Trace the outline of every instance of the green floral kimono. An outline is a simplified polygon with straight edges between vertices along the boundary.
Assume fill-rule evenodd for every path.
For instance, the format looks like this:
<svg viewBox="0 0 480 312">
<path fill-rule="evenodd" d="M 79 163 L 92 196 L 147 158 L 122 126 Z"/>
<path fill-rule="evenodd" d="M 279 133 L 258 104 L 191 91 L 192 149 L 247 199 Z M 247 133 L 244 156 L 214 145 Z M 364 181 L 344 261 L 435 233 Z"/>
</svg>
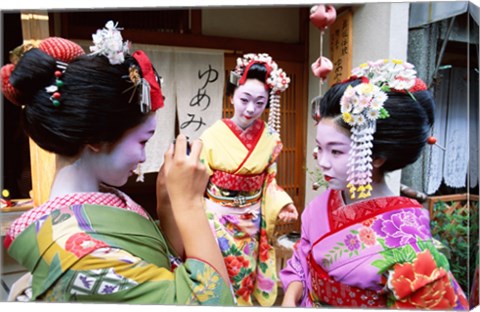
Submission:
<svg viewBox="0 0 480 312">
<path fill-rule="evenodd" d="M 154 221 L 131 211 L 114 207 L 85 204 L 78 204 L 55 210 L 32 223 L 13 241 L 8 250 L 9 254 L 32 273 L 32 300 L 67 302 L 71 301 L 94 302 L 122 302 L 148 304 L 213 305 L 233 305 L 234 301 L 230 287 L 210 265 L 197 259 L 187 259 L 184 263 L 174 264 L 174 256 Z"/>
</svg>

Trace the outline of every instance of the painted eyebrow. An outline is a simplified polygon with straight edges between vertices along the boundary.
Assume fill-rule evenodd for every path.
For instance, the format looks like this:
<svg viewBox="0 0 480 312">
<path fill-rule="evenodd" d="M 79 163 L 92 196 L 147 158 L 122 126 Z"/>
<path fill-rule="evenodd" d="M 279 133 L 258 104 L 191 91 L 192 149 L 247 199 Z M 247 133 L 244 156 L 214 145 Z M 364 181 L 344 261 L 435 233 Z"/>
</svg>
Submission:
<svg viewBox="0 0 480 312">
<path fill-rule="evenodd" d="M 328 145 L 332 146 L 331 145 L 335 146 L 339 145 L 344 146 L 350 145 L 346 143 L 336 142 L 328 142 L 327 145 Z M 319 144 L 318 140 L 315 140 L 317 145 L 319 145 Z"/>
<path fill-rule="evenodd" d="M 245 91 L 241 92 L 245 95 L 252 97 L 253 97 L 253 95 Z M 255 99 L 262 98 L 267 99 L 267 97 L 265 96 L 261 95 L 259 96 Z"/>
<path fill-rule="evenodd" d="M 154 132 L 155 134 L 155 129 L 151 129 L 153 130 L 149 130 L 146 134 L 148 136 L 153 136 Z"/>
</svg>

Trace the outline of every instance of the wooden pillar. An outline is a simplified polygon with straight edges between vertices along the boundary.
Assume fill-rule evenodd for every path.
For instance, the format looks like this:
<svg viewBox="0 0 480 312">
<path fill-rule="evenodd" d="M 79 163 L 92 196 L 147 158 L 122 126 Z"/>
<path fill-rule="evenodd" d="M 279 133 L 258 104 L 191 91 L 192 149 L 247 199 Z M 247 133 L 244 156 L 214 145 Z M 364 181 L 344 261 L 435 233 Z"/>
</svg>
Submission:
<svg viewBox="0 0 480 312">
<path fill-rule="evenodd" d="M 31 195 L 35 206 L 39 206 L 48 200 L 49 195 L 56 169 L 56 155 L 42 149 L 30 139 L 30 153 L 32 184 L 32 193 Z M 21 13 L 21 20 L 23 40 L 24 45 L 30 41 L 39 40 L 49 37 L 49 28 L 48 13 L 44 11 L 25 11 Z"/>
</svg>

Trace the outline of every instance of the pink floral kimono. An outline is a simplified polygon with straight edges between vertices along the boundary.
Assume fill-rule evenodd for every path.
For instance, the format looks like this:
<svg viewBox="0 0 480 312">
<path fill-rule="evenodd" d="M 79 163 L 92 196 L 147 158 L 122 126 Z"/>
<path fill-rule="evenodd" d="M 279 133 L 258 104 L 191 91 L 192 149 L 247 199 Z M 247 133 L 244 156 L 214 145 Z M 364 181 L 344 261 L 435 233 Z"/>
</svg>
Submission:
<svg viewBox="0 0 480 312">
<path fill-rule="evenodd" d="M 279 275 L 285 290 L 292 281 L 302 281 L 304 291 L 301 306 L 324 306 L 376 308 L 468 309 L 468 303 L 464 294 L 449 269 L 449 264 L 445 256 L 434 247 L 429 224 L 429 212 L 413 199 L 396 196 L 371 199 L 345 206 L 340 191 L 328 190 L 310 202 L 302 215 L 302 229 L 301 238 L 295 246 L 293 255 Z"/>
</svg>

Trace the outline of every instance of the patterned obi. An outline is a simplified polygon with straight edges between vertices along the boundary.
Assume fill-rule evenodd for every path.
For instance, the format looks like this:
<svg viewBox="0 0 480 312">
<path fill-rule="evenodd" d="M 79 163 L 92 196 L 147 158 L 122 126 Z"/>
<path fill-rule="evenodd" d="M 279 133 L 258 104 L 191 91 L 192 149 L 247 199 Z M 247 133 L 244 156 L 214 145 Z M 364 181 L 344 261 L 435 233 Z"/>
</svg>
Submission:
<svg viewBox="0 0 480 312">
<path fill-rule="evenodd" d="M 206 193 L 208 198 L 215 203 L 219 204 L 226 207 L 237 208 L 242 208 L 254 205 L 254 204 L 258 203 L 261 197 L 262 193 L 261 189 L 257 192 L 251 195 L 246 195 L 242 192 L 234 192 L 237 194 L 230 196 L 223 196 L 215 193 L 211 191 L 211 190 L 208 186 Z"/>
<path fill-rule="evenodd" d="M 339 307 L 343 307 L 382 308 L 386 307 L 386 296 L 380 291 L 369 290 L 351 286 L 341 283 L 331 278 L 323 268 L 315 262 L 314 258 L 310 252 L 307 257 L 311 279 L 312 288 L 309 294 L 313 306 L 322 306 L 322 304 Z"/>
<path fill-rule="evenodd" d="M 220 171 L 215 171 L 211 178 L 206 191 L 207 198 L 213 202 L 221 205 L 225 207 L 236 208 L 243 208 L 251 206 L 259 202 L 261 198 L 263 187 L 262 189 L 266 174 L 263 173 L 259 175 L 251 176 L 238 175 Z"/>
<path fill-rule="evenodd" d="M 264 172 L 258 175 L 242 175 L 234 174 L 222 171 L 215 171 L 211 177 L 210 182 L 221 188 L 233 191 L 252 192 L 261 189 L 265 180 L 266 172 Z"/>
</svg>

